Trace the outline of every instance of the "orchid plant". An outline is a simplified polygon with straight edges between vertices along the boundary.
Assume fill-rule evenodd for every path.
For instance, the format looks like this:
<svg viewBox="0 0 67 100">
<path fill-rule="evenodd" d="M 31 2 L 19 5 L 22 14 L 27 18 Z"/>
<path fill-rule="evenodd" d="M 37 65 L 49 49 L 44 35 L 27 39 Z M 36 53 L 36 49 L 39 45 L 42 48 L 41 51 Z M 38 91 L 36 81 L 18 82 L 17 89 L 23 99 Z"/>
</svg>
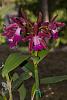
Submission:
<svg viewBox="0 0 67 100">
<path fill-rule="evenodd" d="M 42 13 L 40 12 L 39 11 L 39 15 L 36 22 L 34 22 L 34 23 L 29 20 L 25 15 L 21 13 L 21 16 L 6 16 L 7 20 L 8 18 L 8 22 L 5 26 L 4 24 L 4 29 L 3 36 L 5 36 L 8 44 L 11 49 L 19 48 L 18 47 L 18 46 L 20 42 L 23 43 L 28 43 L 29 46 L 28 47 L 29 55 L 25 56 L 27 55 L 23 56 L 21 52 L 20 54 L 16 53 L 14 55 L 14 53 L 8 57 L 2 70 L 2 76 L 5 77 L 6 77 L 7 82 L 7 86 L 8 90 L 7 88 L 9 95 L 9 100 L 13 100 L 12 92 L 17 88 L 18 89 L 22 82 L 27 79 L 31 77 L 31 76 L 35 79 L 34 88 L 35 86 L 34 90 L 33 95 L 32 93 L 31 100 L 33 100 L 35 96 L 36 100 L 40 100 L 41 96 L 41 92 L 39 86 L 40 86 L 40 82 L 38 70 L 38 64 L 48 53 L 49 49 L 48 44 L 50 39 L 56 40 L 59 36 L 60 27 L 61 28 L 65 26 L 65 24 L 61 22 L 56 22 L 56 17 L 58 16 L 56 16 L 49 21 L 51 22 L 47 22 L 43 21 L 42 17 Z M 26 59 L 28 62 L 28 63 L 26 63 L 24 67 L 21 67 L 24 69 L 25 73 L 23 73 L 23 76 L 21 74 L 22 78 L 24 75 L 25 77 L 25 79 L 23 78 L 17 79 L 16 82 L 17 86 L 14 87 L 14 84 L 11 84 L 13 83 L 11 82 L 16 83 L 14 82 L 13 81 L 11 77 L 11 71 L 15 70 L 21 63 L 25 61 Z M 29 64 L 29 60 L 32 60 L 33 62 L 33 64 Z M 4 93 L 4 97 L 5 99 L 3 100 L 7 100 L 6 96 L 5 95 Z M 19 85 L 18 84 L 17 80 L 19 80 Z M 31 67 L 32 70 L 29 70 L 30 68 Z M 32 68 L 32 65 L 35 67 Z M 23 68 L 27 68 L 26 70 Z M 32 73 L 29 73 L 30 72 Z M 21 82 L 20 80 L 21 79 Z"/>
</svg>

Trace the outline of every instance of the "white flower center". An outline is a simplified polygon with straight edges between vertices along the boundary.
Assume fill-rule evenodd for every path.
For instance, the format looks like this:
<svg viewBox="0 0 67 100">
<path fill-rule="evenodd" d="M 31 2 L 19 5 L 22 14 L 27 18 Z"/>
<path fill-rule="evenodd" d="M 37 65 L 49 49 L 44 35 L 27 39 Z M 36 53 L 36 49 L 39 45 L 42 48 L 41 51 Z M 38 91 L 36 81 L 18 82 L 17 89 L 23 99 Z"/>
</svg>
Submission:
<svg viewBox="0 0 67 100">
<path fill-rule="evenodd" d="M 20 32 L 21 28 L 18 27 L 15 33 L 15 34 L 20 36 Z"/>
<path fill-rule="evenodd" d="M 10 42 L 13 42 L 13 39 L 9 39 Z"/>
<path fill-rule="evenodd" d="M 54 30 L 51 31 L 54 33 L 58 32 L 57 28 Z"/>
<path fill-rule="evenodd" d="M 33 40 L 35 46 L 40 44 L 40 39 L 42 39 L 38 37 L 40 36 L 35 36 L 34 35 Z"/>
</svg>

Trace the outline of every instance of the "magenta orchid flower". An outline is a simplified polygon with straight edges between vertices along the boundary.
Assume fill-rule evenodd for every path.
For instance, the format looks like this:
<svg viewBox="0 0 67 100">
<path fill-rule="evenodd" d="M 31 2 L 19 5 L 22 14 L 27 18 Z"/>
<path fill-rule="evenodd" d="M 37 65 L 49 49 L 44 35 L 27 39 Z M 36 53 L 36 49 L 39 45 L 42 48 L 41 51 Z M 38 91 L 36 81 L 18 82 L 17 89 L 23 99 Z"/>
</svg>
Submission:
<svg viewBox="0 0 67 100">
<path fill-rule="evenodd" d="M 37 22 L 35 23 L 33 23 L 24 16 L 21 14 L 23 16 L 17 16 L 19 17 L 13 16 L 9 16 L 10 20 L 9 21 L 10 23 L 5 27 L 4 28 L 4 34 L 2 35 L 6 36 L 7 39 L 10 47 L 13 48 L 18 45 L 19 42 L 21 41 L 26 42 L 24 41 L 29 41 L 29 51 L 31 52 L 32 50 L 37 51 L 39 51 L 43 49 L 47 49 L 48 47 L 47 48 L 47 43 L 51 38 L 56 39 L 58 38 L 58 33 L 60 28 L 64 26 L 64 23 L 58 22 L 55 21 L 55 20 L 57 16 L 56 16 L 53 18 L 52 19 L 50 22 L 43 22 L 42 18 L 42 14 L 43 13 L 39 12 L 39 17 L 38 15 Z M 28 33 L 30 34 L 27 34 Z"/>
<path fill-rule="evenodd" d="M 11 16 L 7 16 L 7 18 L 9 18 L 8 26 L 7 24 L 4 28 L 4 34 L 2 35 L 6 36 L 7 39 L 10 47 L 12 48 L 16 46 L 17 46 L 17 44 L 21 41 L 22 37 L 22 35 L 23 37 L 25 32 L 26 34 L 27 28 L 28 30 L 27 25 L 29 21 L 27 21 L 26 17 L 24 20 L 24 17 L 20 16 L 22 17 Z M 21 31 L 22 34 L 20 34 Z"/>
<path fill-rule="evenodd" d="M 8 43 L 10 48 L 14 48 L 16 45 L 17 47 L 17 45 L 21 40 L 22 38 L 20 34 L 21 28 L 17 25 L 19 24 L 13 23 L 15 24 L 10 24 L 9 26 L 4 28 L 4 32 L 5 31 L 3 35 L 6 36 Z"/>
<path fill-rule="evenodd" d="M 47 46 L 45 38 L 50 38 L 50 35 L 43 32 L 44 31 L 39 31 L 38 24 L 36 23 L 34 23 L 33 28 L 33 33 L 32 33 L 28 36 L 25 38 L 21 40 L 25 41 L 29 41 L 29 49 L 30 53 L 32 50 L 37 51 L 39 51 L 43 49 L 47 49 Z"/>
<path fill-rule="evenodd" d="M 42 23 L 42 15 L 39 11 L 39 15 L 37 20 L 38 21 L 33 24 L 32 25 L 31 30 L 29 35 L 22 39 L 22 41 L 29 41 L 29 49 L 30 53 L 32 50 L 37 51 L 39 51 L 43 49 L 47 49 L 48 48 L 47 45 L 46 39 L 49 40 L 51 36 L 50 37 L 50 33 L 49 35 L 47 31 L 47 34 L 42 27 L 41 29 Z"/>
<path fill-rule="evenodd" d="M 14 36 L 9 39 L 8 38 L 9 46 L 10 48 L 14 48 L 16 45 L 17 47 L 17 45 L 21 40 L 22 39 L 20 34 L 21 28 L 18 27 L 14 35 Z"/>
<path fill-rule="evenodd" d="M 18 26 L 16 23 L 11 24 L 9 26 L 5 27 L 4 26 L 4 31 L 3 35 L 9 38 L 13 36 Z"/>
<path fill-rule="evenodd" d="M 55 20 L 57 16 L 56 16 L 53 18 L 52 19 L 49 23 L 48 28 L 51 32 L 52 38 L 57 39 L 59 34 L 58 31 L 59 33 L 60 28 L 64 27 L 66 25 L 62 22 L 56 22 Z"/>
<path fill-rule="evenodd" d="M 59 33 L 58 33 L 63 26 L 64 28 L 65 24 L 62 22 L 56 22 L 56 20 L 55 20 L 57 16 L 56 16 L 52 18 L 50 22 L 44 22 L 42 23 L 42 27 L 43 27 L 45 32 L 47 33 L 47 32 L 51 34 L 51 38 L 56 39 L 59 37 Z"/>
</svg>

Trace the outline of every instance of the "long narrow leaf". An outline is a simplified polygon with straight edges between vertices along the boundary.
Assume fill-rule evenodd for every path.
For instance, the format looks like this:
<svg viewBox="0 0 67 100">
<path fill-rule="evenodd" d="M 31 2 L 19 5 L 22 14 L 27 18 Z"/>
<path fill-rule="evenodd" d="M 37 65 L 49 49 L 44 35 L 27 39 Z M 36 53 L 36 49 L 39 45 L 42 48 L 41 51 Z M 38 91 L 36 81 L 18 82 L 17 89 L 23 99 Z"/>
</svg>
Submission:
<svg viewBox="0 0 67 100">
<path fill-rule="evenodd" d="M 23 83 L 19 89 L 18 89 L 20 97 L 20 100 L 25 100 L 26 94 L 26 89 Z"/>
<path fill-rule="evenodd" d="M 40 83 L 43 84 L 50 84 L 57 83 L 62 81 L 67 80 L 67 75 L 62 75 L 64 76 L 56 76 L 44 78 L 40 80 Z"/>
<path fill-rule="evenodd" d="M 30 74 L 25 72 L 26 73 L 21 74 L 20 77 L 15 80 L 12 85 L 12 91 L 14 91 L 18 89 L 21 85 L 23 82 L 24 81 L 30 78 L 32 76 Z"/>
<path fill-rule="evenodd" d="M 34 76 L 34 66 L 32 62 L 27 62 L 29 63 L 25 64 L 26 65 L 21 68 L 26 72 L 28 72 L 32 73 L 33 78 Z"/>
</svg>

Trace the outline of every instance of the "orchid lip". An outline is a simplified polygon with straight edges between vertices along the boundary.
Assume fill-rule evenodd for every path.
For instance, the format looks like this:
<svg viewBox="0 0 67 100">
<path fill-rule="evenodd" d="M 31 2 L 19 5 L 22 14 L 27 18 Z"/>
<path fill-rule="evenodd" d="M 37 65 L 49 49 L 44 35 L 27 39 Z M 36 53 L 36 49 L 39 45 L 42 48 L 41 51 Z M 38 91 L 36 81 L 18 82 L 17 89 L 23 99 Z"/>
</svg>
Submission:
<svg viewBox="0 0 67 100">
<path fill-rule="evenodd" d="M 35 51 L 39 51 L 43 49 L 43 47 L 40 43 L 39 45 L 33 46 L 33 50 Z"/>
</svg>

